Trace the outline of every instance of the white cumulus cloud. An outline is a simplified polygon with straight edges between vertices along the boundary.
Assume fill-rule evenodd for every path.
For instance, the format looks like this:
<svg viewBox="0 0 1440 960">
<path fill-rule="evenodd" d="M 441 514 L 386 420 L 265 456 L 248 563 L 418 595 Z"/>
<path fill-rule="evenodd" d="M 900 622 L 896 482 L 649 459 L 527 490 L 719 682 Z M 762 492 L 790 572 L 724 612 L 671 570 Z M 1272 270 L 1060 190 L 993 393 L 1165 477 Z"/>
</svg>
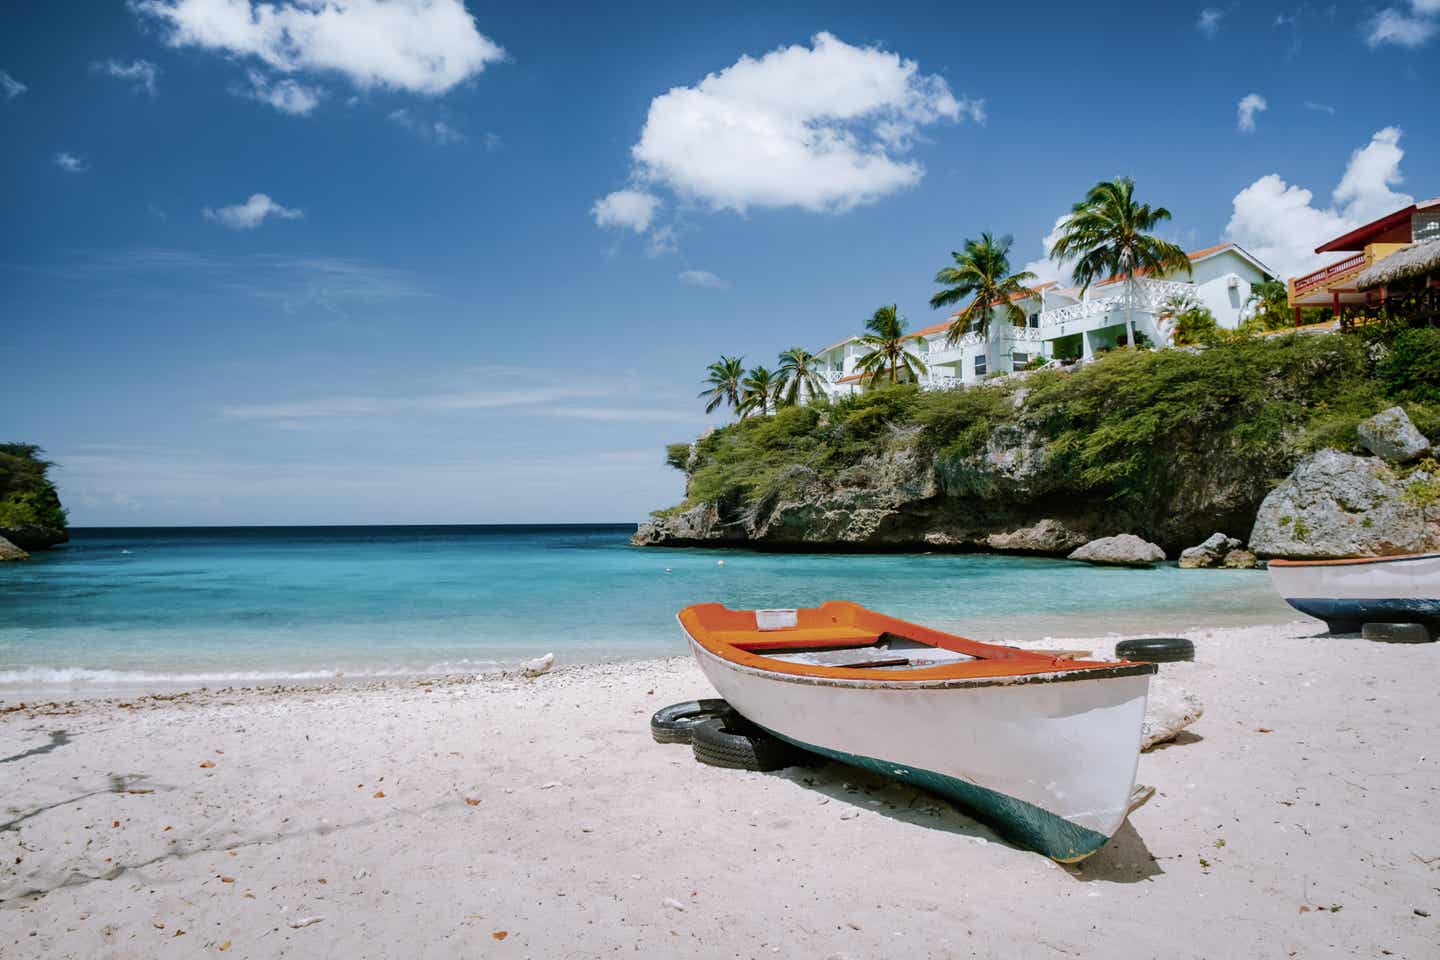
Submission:
<svg viewBox="0 0 1440 960">
<path fill-rule="evenodd" d="M 628 228 L 637 233 L 644 233 L 650 226 L 661 203 L 660 197 L 642 190 L 628 188 L 615 191 L 596 201 L 591 210 L 597 226 L 606 227 Z"/>
<path fill-rule="evenodd" d="M 28 89 L 27 85 L 17 80 L 5 71 L 0 69 L 0 93 L 4 94 L 5 99 L 12 99 L 22 94 Z"/>
<path fill-rule="evenodd" d="M 639 140 L 631 149 L 634 181 L 650 189 L 667 188 L 683 200 L 743 214 L 751 208 L 796 208 L 813 212 L 841 212 L 917 184 L 924 174 L 923 166 L 906 156 L 925 128 L 942 121 L 984 120 L 984 101 L 955 97 L 942 77 L 922 74 L 915 62 L 876 47 L 854 47 L 823 31 L 807 46 L 795 45 L 774 50 L 757 59 L 747 56 L 692 86 L 674 88 L 652 100 Z M 623 225 L 648 222 L 652 207 Z M 597 222 L 602 208 L 618 195 L 613 194 L 596 204 Z"/>
<path fill-rule="evenodd" d="M 506 56 L 499 45 L 481 33 L 461 0 L 282 0 L 272 3 L 253 3 L 249 0 L 132 0 L 131 7 L 141 16 L 163 25 L 168 44 L 215 50 L 237 58 L 253 58 L 280 74 L 304 71 L 339 74 L 361 89 L 385 88 L 430 95 L 443 94 Z"/>
<path fill-rule="evenodd" d="M 1253 132 L 1255 128 L 1255 117 L 1257 113 L 1262 112 L 1268 109 L 1268 104 L 1265 98 L 1257 93 L 1250 93 L 1241 99 L 1237 106 L 1237 128 L 1243 132 Z"/>
<path fill-rule="evenodd" d="M 1391 189 L 1404 181 L 1399 167 L 1404 154 L 1399 144 L 1403 132 L 1394 126 L 1378 130 L 1367 145 L 1353 152 L 1328 207 L 1315 206 L 1311 190 L 1288 183 L 1276 173 L 1263 176 L 1233 198 L 1233 212 L 1225 234 L 1279 272 L 1281 279 L 1296 276 L 1331 261 L 1334 255 L 1316 255 L 1313 248 L 1348 231 L 1413 202 L 1412 196 Z"/>
<path fill-rule="evenodd" d="M 1072 285 L 1072 278 L 1069 271 L 1049 258 L 1054 247 L 1060 237 L 1069 215 L 1058 216 L 1051 231 L 1042 240 L 1044 256 L 1040 259 L 1026 263 L 1019 269 L 1036 274 L 1035 284 L 1054 281 L 1067 286 Z"/>
<path fill-rule="evenodd" d="M 61 151 L 54 154 L 52 159 L 56 166 L 67 172 L 76 173 L 85 171 L 88 167 L 81 157 L 65 151 Z"/>
<path fill-rule="evenodd" d="M 157 94 L 157 79 L 159 71 L 155 64 L 143 59 L 137 59 L 128 64 L 112 59 L 94 62 L 90 66 L 91 72 L 105 75 L 128 82 L 137 90 L 143 90 L 152 97 Z"/>
<path fill-rule="evenodd" d="M 255 229 L 269 217 L 273 216 L 282 219 L 298 219 L 303 217 L 303 211 L 282 206 L 263 193 L 257 193 L 252 195 L 243 203 L 213 209 L 206 206 L 202 212 L 205 219 L 218 223 L 231 229 Z"/>
<path fill-rule="evenodd" d="M 723 289 L 727 286 L 722 279 L 710 271 L 699 269 L 688 269 L 678 273 L 678 280 L 682 283 L 692 286 L 717 289 Z"/>
<path fill-rule="evenodd" d="M 1372 48 L 1388 44 L 1412 48 L 1420 47 L 1430 40 L 1440 29 L 1440 0 L 1411 0 L 1408 10 L 1398 7 L 1390 7 L 1382 10 L 1367 22 L 1366 36 L 1367 42 Z"/>
<path fill-rule="evenodd" d="M 1205 8 L 1200 13 L 1196 23 L 1196 28 L 1202 33 L 1209 37 L 1214 37 L 1218 32 L 1221 21 L 1224 15 L 1223 11 L 1215 8 Z"/>
<path fill-rule="evenodd" d="M 238 88 L 233 91 L 244 97 L 269 105 L 282 113 L 299 116 L 307 115 L 317 107 L 321 98 L 321 90 L 289 78 L 273 80 L 258 70 L 247 70 L 248 88 Z"/>
</svg>

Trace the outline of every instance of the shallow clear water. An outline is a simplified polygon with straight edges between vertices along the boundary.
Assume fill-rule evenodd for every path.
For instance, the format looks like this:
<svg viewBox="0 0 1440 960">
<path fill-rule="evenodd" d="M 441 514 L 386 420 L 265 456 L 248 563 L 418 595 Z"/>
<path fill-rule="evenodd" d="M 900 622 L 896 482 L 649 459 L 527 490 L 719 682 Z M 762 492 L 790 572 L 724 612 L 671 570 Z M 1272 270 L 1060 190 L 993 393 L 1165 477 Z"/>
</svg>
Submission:
<svg viewBox="0 0 1440 960">
<path fill-rule="evenodd" d="M 410 527 L 79 529 L 68 546 L 0 567 L 0 692 L 13 693 L 232 683 L 288 679 L 477 670 L 553 651 L 562 662 L 608 660 L 685 653 L 673 615 L 690 602 L 717 601 L 741 608 L 807 606 L 838 597 L 980 639 L 1010 640 L 1176 630 L 1195 626 L 1290 621 L 1297 617 L 1272 591 L 1264 572 L 1107 569 L 1046 559 L 977 555 L 850 555 L 632 548 L 627 542 L 631 526 Z"/>
</svg>

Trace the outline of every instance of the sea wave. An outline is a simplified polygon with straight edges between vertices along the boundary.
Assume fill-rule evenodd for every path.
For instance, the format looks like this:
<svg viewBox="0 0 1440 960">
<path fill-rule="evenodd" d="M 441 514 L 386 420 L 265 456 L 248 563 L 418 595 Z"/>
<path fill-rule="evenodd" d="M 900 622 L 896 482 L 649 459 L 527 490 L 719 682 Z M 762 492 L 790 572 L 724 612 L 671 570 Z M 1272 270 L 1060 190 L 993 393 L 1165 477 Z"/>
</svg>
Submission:
<svg viewBox="0 0 1440 960">
<path fill-rule="evenodd" d="M 0 689 L 97 688 L 144 686 L 201 686 L 316 681 L 335 681 L 398 678 L 416 676 L 477 673 L 500 669 L 508 665 L 505 661 L 464 659 L 412 666 L 401 666 L 231 670 L 224 669 L 177 671 L 98 669 L 75 667 L 22 666 L 0 670 Z"/>
</svg>

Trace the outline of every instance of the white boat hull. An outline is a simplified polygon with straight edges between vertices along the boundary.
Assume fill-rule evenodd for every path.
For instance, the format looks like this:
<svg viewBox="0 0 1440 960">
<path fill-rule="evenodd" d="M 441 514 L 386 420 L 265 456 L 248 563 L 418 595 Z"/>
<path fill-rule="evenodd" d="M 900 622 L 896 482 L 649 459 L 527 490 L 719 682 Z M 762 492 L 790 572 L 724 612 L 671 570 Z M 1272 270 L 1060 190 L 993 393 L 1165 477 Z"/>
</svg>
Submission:
<svg viewBox="0 0 1440 960">
<path fill-rule="evenodd" d="M 1337 562 L 1270 563 L 1269 571 L 1274 587 L 1292 607 L 1326 622 L 1333 628 L 1357 629 L 1364 622 L 1407 622 L 1440 623 L 1440 553 L 1413 556 Z"/>
<path fill-rule="evenodd" d="M 1014 679 L 879 682 L 782 675 L 733 663 L 710 652 L 691 638 L 691 647 L 704 673 L 720 694 L 746 719 L 800 746 L 882 773 L 913 782 L 956 800 L 1015 841 L 1059 860 L 1080 860 L 1102 846 L 1124 823 L 1133 795 L 1150 673 L 1096 676 L 1045 674 Z"/>
</svg>

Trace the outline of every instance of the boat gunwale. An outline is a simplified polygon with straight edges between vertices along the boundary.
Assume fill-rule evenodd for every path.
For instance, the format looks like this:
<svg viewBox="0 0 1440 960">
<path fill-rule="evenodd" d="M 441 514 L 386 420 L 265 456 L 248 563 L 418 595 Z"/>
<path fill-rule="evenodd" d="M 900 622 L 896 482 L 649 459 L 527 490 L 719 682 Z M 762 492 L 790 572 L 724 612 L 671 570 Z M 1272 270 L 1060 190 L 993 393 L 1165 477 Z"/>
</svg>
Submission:
<svg viewBox="0 0 1440 960">
<path fill-rule="evenodd" d="M 1035 651 L 971 640 L 889 617 L 845 601 L 829 601 L 881 619 L 890 628 L 914 628 L 935 640 L 934 646 L 970 654 L 963 646 L 993 654 L 968 661 L 905 671 L 823 666 L 779 660 L 745 650 L 729 642 L 705 635 L 703 630 L 693 630 L 684 617 L 689 613 L 698 619 L 697 606 L 712 606 L 729 610 L 720 604 L 690 606 L 677 613 L 676 619 L 693 646 L 728 664 L 753 674 L 787 682 L 879 689 L 1006 686 L 1155 674 L 1159 668 L 1153 663 L 1126 661 L 1088 661 L 1064 659 Z"/>
<path fill-rule="evenodd" d="M 787 683 L 867 690 L 923 690 L 1025 686 L 1025 685 L 1108 679 L 1157 674 L 1158 664 L 1141 662 L 1119 662 L 1086 669 L 1066 669 L 1041 673 L 1018 673 L 994 676 L 962 677 L 929 677 L 921 679 L 906 679 L 903 674 L 886 671 L 841 668 L 848 675 L 843 677 L 819 676 L 776 671 L 765 667 L 751 666 L 734 661 L 704 646 L 686 631 L 687 637 L 696 651 L 709 655 L 726 666 L 757 678 Z M 873 674 L 886 674 L 885 678 L 860 678 L 852 675 L 861 672 Z"/>
<path fill-rule="evenodd" d="M 1315 568 L 1333 566 L 1358 565 L 1369 565 L 1430 559 L 1440 559 L 1440 552 L 1427 552 L 1377 557 L 1344 558 L 1330 559 L 1304 560 L 1275 559 L 1268 562 L 1270 567 L 1289 568 Z"/>
</svg>

